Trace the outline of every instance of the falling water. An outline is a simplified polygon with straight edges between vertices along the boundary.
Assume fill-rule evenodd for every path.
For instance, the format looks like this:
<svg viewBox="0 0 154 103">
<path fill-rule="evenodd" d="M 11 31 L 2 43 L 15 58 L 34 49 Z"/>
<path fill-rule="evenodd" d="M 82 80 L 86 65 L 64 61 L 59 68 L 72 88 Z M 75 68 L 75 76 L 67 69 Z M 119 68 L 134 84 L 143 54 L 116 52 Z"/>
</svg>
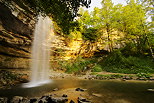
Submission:
<svg viewBox="0 0 154 103">
<path fill-rule="evenodd" d="M 34 38 L 32 48 L 32 54 L 31 71 L 32 71 L 30 79 L 31 79 L 29 83 L 24 84 L 24 87 L 33 87 L 38 86 L 43 84 L 48 83 L 50 82 L 49 77 L 49 73 L 48 75 L 50 66 L 49 64 L 50 60 L 50 50 L 51 40 L 53 33 L 53 26 L 51 24 L 52 22 L 50 18 L 49 17 L 45 17 L 39 16 L 38 18 L 38 22 L 36 24 L 34 34 Z"/>
</svg>

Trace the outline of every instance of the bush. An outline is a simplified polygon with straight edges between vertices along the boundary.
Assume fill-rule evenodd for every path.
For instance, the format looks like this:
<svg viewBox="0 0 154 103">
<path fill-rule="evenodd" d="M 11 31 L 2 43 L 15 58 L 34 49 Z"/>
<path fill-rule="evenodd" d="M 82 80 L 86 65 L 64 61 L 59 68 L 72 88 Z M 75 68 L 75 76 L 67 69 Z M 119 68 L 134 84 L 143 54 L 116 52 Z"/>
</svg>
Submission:
<svg viewBox="0 0 154 103">
<path fill-rule="evenodd" d="M 94 60 L 90 59 L 86 59 L 79 57 L 77 59 L 73 60 L 64 61 L 59 64 L 63 67 L 61 68 L 66 68 L 66 72 L 69 73 L 81 73 L 87 70 L 91 69 L 92 66 L 90 65 L 94 63 Z"/>
<path fill-rule="evenodd" d="M 92 72 L 101 72 L 102 71 L 102 67 L 100 65 L 96 65 L 92 68 Z"/>
<path fill-rule="evenodd" d="M 103 70 L 108 71 L 106 72 L 122 73 L 130 74 L 145 73 L 154 73 L 154 64 L 152 60 L 152 59 L 145 57 L 137 57 L 131 56 L 125 57 L 119 50 L 117 51 L 116 51 L 111 54 L 107 57 L 106 56 L 105 60 L 100 62 L 99 64 L 102 66 Z"/>
<path fill-rule="evenodd" d="M 145 78 L 150 79 L 148 78 L 153 77 L 148 73 L 138 73 L 135 75 L 139 78 Z"/>
</svg>

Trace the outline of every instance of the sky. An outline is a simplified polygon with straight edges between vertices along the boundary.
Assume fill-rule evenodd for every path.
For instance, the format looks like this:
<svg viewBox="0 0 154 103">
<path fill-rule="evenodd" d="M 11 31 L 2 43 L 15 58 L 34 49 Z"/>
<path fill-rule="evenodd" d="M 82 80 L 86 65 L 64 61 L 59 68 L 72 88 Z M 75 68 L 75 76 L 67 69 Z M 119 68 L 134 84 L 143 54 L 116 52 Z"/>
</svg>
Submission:
<svg viewBox="0 0 154 103">
<path fill-rule="evenodd" d="M 99 7 L 100 9 L 101 5 L 101 1 L 103 0 L 91 0 L 90 8 L 87 10 L 92 11 L 95 7 Z M 124 5 L 127 3 L 125 1 L 127 0 L 112 0 L 113 3 L 116 4 L 120 3 Z"/>
</svg>

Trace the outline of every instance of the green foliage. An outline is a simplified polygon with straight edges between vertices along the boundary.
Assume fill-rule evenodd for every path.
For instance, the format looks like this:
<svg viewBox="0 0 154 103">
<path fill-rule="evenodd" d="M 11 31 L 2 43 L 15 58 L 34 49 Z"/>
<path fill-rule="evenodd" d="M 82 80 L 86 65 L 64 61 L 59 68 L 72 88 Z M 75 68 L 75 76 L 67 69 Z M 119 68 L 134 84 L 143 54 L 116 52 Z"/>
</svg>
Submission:
<svg viewBox="0 0 154 103">
<path fill-rule="evenodd" d="M 81 39 L 82 37 L 82 36 L 81 32 L 80 32 L 76 30 L 75 30 L 68 35 L 69 39 Z"/>
<path fill-rule="evenodd" d="M 106 45 L 101 47 L 106 47 L 110 49 L 111 54 L 106 58 L 102 61 L 97 64 L 93 67 L 93 71 L 99 71 L 102 69 L 101 68 L 106 71 L 112 72 L 127 73 L 154 73 L 154 64 L 151 58 L 145 57 L 148 56 L 144 54 L 152 54 L 152 50 L 154 49 L 154 43 L 152 23 L 146 21 L 146 15 L 147 11 L 143 5 L 137 0 L 128 0 L 128 4 L 124 6 L 119 4 L 118 5 L 114 5 L 111 0 L 102 0 L 102 8 L 96 8 L 90 13 L 87 11 L 81 10 L 80 13 L 81 17 L 78 19 L 79 27 L 79 33 L 80 31 L 84 40 L 89 40 L 96 43 L 100 46 L 101 45 Z M 114 45 L 120 44 L 120 49 L 116 51 L 114 51 Z M 112 32 L 117 31 L 117 34 Z"/>
<path fill-rule="evenodd" d="M 101 72 L 102 71 L 102 67 L 101 66 L 96 64 L 92 69 L 92 72 Z"/>
<path fill-rule="evenodd" d="M 96 41 L 97 37 L 98 39 L 97 29 L 91 28 L 89 28 L 85 30 L 86 31 L 81 34 L 83 35 L 85 40 Z"/>
<path fill-rule="evenodd" d="M 145 78 L 150 79 L 148 78 L 153 77 L 148 73 L 138 73 L 135 75 L 139 78 Z"/>
<path fill-rule="evenodd" d="M 123 14 L 122 18 L 122 22 L 121 23 L 125 24 L 123 28 L 125 29 L 125 33 L 126 31 L 129 35 L 126 36 L 131 39 L 131 38 L 133 39 L 137 37 L 138 35 L 142 35 L 143 33 L 142 34 L 143 30 L 142 25 L 145 23 L 146 17 L 145 15 L 146 13 L 142 6 L 142 5 L 139 4 L 133 0 L 132 0 L 128 3 L 129 4 L 125 6 L 122 10 Z"/>
<path fill-rule="evenodd" d="M 66 72 L 69 73 L 81 73 L 85 71 L 90 69 L 92 67 L 88 66 L 94 62 L 95 61 L 88 59 L 84 59 L 80 57 L 79 57 L 74 60 L 72 60 L 64 61 L 60 63 L 63 68 L 66 68 Z"/>
<path fill-rule="evenodd" d="M 109 50 L 113 52 L 114 46 L 114 44 L 126 44 L 133 43 L 134 47 L 133 48 L 136 52 L 137 55 L 139 51 L 143 53 L 145 49 L 149 49 L 154 44 L 153 41 L 153 36 L 150 34 L 153 34 L 152 30 L 153 30 L 152 22 L 147 22 L 146 19 L 147 19 L 146 14 L 148 11 L 143 4 L 151 3 L 151 0 L 147 1 L 149 2 L 143 1 L 143 3 L 135 0 L 127 0 L 128 4 L 124 6 L 120 4 L 116 5 L 112 4 L 112 0 L 102 0 L 102 8 L 94 8 L 94 9 L 90 14 L 88 11 L 80 10 L 80 14 L 81 16 L 78 20 L 80 27 L 81 33 L 82 33 L 85 40 L 91 40 L 92 42 L 96 42 L 102 44 L 100 45 L 104 45 L 108 46 Z M 123 33 L 123 35 L 121 35 L 117 38 L 115 35 L 114 31 L 117 31 Z M 120 35 L 117 32 L 116 35 Z"/>
<path fill-rule="evenodd" d="M 97 72 L 91 72 L 90 76 L 91 75 L 97 75 L 99 73 Z"/>
<path fill-rule="evenodd" d="M 128 42 L 124 48 L 121 48 L 121 53 L 122 51 L 123 55 L 128 56 L 138 56 L 142 54 L 139 52 L 135 43 L 130 42 L 129 44 Z"/>
<path fill-rule="evenodd" d="M 152 59 L 145 57 L 135 57 L 131 56 L 125 57 L 119 50 L 117 51 L 116 51 L 109 55 L 105 60 L 100 62 L 99 64 L 102 66 L 103 70 L 110 72 L 121 73 L 133 74 L 140 73 L 154 73 L 154 64 L 152 60 Z"/>
</svg>

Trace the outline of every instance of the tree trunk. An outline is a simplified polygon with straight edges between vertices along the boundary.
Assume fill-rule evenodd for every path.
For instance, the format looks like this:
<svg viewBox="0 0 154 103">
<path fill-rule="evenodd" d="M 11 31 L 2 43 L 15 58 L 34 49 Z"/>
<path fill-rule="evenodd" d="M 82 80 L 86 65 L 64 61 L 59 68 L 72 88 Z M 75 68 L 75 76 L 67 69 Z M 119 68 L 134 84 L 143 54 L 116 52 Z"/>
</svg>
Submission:
<svg viewBox="0 0 154 103">
<path fill-rule="evenodd" d="M 144 25 L 142 25 L 144 31 L 145 37 L 145 43 L 147 39 L 147 41 L 151 55 L 154 60 L 154 53 L 151 46 L 150 45 L 148 37 L 146 33 L 146 30 Z"/>
<path fill-rule="evenodd" d="M 106 25 L 106 29 L 108 37 L 108 43 L 109 41 L 108 45 L 109 47 L 109 52 L 112 52 L 113 51 L 112 40 L 110 38 L 110 30 L 108 22 Z"/>
</svg>

